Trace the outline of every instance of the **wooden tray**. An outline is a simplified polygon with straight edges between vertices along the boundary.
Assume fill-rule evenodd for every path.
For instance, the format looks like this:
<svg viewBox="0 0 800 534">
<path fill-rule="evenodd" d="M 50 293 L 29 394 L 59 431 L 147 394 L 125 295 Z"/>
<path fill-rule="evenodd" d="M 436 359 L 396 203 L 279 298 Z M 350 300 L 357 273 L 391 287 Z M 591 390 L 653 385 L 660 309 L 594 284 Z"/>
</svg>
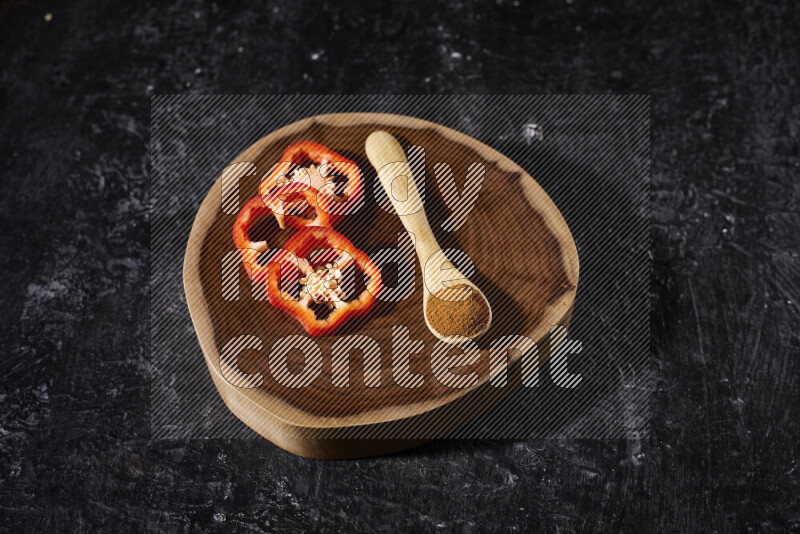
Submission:
<svg viewBox="0 0 800 534">
<path fill-rule="evenodd" d="M 491 341 L 510 334 L 526 334 L 540 345 L 540 363 L 546 360 L 544 339 L 553 325 L 568 325 L 577 289 L 579 266 L 576 248 L 564 218 L 542 188 L 520 167 L 501 154 L 470 137 L 434 123 L 398 115 L 361 113 L 314 116 L 279 129 L 247 148 L 234 162 L 256 163 L 260 173 L 240 179 L 240 203 L 255 195 L 260 178 L 280 157 L 285 146 L 300 140 L 316 140 L 358 163 L 365 183 L 365 205 L 336 228 L 369 255 L 381 248 L 397 246 L 397 234 L 404 231 L 399 218 L 377 207 L 383 192 L 364 152 L 364 141 L 373 130 L 385 130 L 399 138 L 406 151 L 411 144 L 424 147 L 427 172 L 425 209 L 441 247 L 463 249 L 472 259 L 478 272 L 472 279 L 482 289 L 493 307 L 494 319 L 490 330 L 477 341 L 483 355 L 479 364 L 462 369 L 479 372 L 480 382 L 472 388 L 457 391 L 442 385 L 434 377 L 425 356 L 412 357 L 411 369 L 424 375 L 424 385 L 412 390 L 396 385 L 392 378 L 391 326 L 404 325 L 413 339 L 423 341 L 427 357 L 438 340 L 426 328 L 422 313 L 421 270 L 416 264 L 416 291 L 400 303 L 380 303 L 367 317 L 349 325 L 332 337 L 314 339 L 323 352 L 324 373 L 306 388 L 288 389 L 271 379 L 267 357 L 274 341 L 289 334 L 306 335 L 295 319 L 267 304 L 253 299 L 244 269 L 240 268 L 239 300 L 229 301 L 222 296 L 222 258 L 234 249 L 230 232 L 235 217 L 222 209 L 222 176 L 213 186 L 198 211 L 187 246 L 183 273 L 188 305 L 209 372 L 224 402 L 237 417 L 265 438 L 290 452 L 306 457 L 331 459 L 372 456 L 406 449 L 445 434 L 483 413 L 519 385 L 519 351 L 511 351 L 509 385 L 500 389 L 488 383 L 488 348 Z M 467 222 L 454 233 L 443 232 L 441 224 L 450 211 L 444 208 L 433 170 L 438 161 L 450 164 L 458 186 L 462 188 L 469 164 L 479 161 L 487 166 L 482 191 Z M 364 386 L 362 358 L 359 352 L 350 354 L 350 387 L 338 388 L 331 383 L 331 346 L 337 339 L 354 334 L 368 335 L 380 343 L 382 360 L 381 387 L 371 388 Z M 220 349 L 232 338 L 242 335 L 258 336 L 264 348 L 241 353 L 237 364 L 244 373 L 261 373 L 264 382 L 257 388 L 236 388 L 221 374 Z M 261 229 L 271 246 L 280 246 L 293 231 L 269 230 L 273 221 L 266 221 Z M 304 360 L 290 353 L 290 368 L 299 373 Z"/>
</svg>

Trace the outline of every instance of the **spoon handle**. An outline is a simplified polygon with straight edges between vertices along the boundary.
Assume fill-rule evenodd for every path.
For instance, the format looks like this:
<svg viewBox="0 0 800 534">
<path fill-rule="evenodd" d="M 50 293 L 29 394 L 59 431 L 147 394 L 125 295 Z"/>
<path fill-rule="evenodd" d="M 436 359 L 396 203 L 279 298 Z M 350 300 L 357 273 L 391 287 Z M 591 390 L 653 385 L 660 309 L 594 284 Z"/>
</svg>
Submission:
<svg viewBox="0 0 800 534">
<path fill-rule="evenodd" d="M 369 135 L 366 141 L 366 153 L 371 163 L 376 170 L 381 183 L 404 226 L 413 236 L 418 256 L 423 267 L 429 258 L 440 249 L 429 224 L 419 192 L 404 151 L 396 139 L 390 133 L 377 131 Z"/>
</svg>

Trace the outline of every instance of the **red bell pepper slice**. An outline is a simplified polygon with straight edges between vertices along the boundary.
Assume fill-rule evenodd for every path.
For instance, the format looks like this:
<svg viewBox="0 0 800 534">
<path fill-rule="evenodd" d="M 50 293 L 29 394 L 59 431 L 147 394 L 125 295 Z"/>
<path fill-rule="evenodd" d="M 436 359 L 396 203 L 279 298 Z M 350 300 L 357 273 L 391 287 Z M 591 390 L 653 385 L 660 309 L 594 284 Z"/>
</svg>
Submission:
<svg viewBox="0 0 800 534">
<path fill-rule="evenodd" d="M 306 186 L 301 182 L 292 182 L 287 184 L 276 185 L 266 191 L 261 197 L 262 201 L 274 215 L 281 229 L 285 228 L 287 223 L 292 228 L 299 229 L 314 226 L 320 226 L 331 227 L 331 217 L 329 211 L 327 199 L 319 195 L 317 189 Z M 314 210 L 314 218 L 308 218 L 290 212 L 295 208 L 298 212 L 304 211 L 306 206 L 311 206 Z"/>
<path fill-rule="evenodd" d="M 250 229 L 259 218 L 274 213 L 265 204 L 261 196 L 256 196 L 244 204 L 234 222 L 232 235 L 234 243 L 239 251 L 248 276 L 254 281 L 266 284 L 270 265 L 274 262 L 278 261 L 277 257 L 265 266 L 258 262 L 259 256 L 270 249 L 268 241 L 251 241 L 249 234 Z M 285 197 L 288 203 L 305 198 L 306 200 L 314 196 L 315 192 L 308 190 L 290 193 Z M 330 223 L 327 213 L 318 212 L 315 220 L 326 226 Z"/>
<path fill-rule="evenodd" d="M 270 173 L 262 182 L 260 192 L 262 196 L 267 196 L 275 187 L 289 184 L 299 186 L 298 190 L 308 188 L 315 191 L 317 200 L 313 205 L 320 211 L 324 211 L 330 215 L 330 226 L 335 226 L 348 214 L 356 211 L 363 201 L 363 186 L 360 170 L 355 163 L 334 151 L 320 144 L 309 141 L 299 141 L 287 147 L 281 158 L 281 162 L 274 166 Z M 340 195 L 335 194 L 336 187 L 334 174 L 345 175 L 347 181 Z M 303 223 L 302 218 L 290 217 L 285 218 L 288 225 L 297 228 L 312 226 L 312 224 Z M 302 172 L 300 168 L 307 165 L 311 165 Z M 278 216 L 279 224 L 283 227 L 282 222 Z"/>
<path fill-rule="evenodd" d="M 286 256 L 269 265 L 280 266 L 269 271 L 268 278 L 268 298 L 272 305 L 287 312 L 298 321 L 309 335 L 315 337 L 331 335 L 351 319 L 364 315 L 373 307 L 381 287 L 380 271 L 373 261 L 362 251 L 358 249 L 344 236 L 331 228 L 319 227 L 309 227 L 296 233 L 284 245 Z M 297 301 L 281 289 L 282 270 L 288 262 L 289 253 L 294 255 L 303 277 L 299 281 L 303 286 Z M 345 303 L 346 296 L 341 288 L 342 274 L 351 264 L 365 275 L 365 289 L 357 299 Z M 319 249 L 330 249 L 338 256 L 334 262 L 313 264 L 307 259 L 308 255 Z M 310 306 L 314 303 L 326 303 L 332 310 L 326 319 L 318 319 L 314 310 Z"/>
</svg>

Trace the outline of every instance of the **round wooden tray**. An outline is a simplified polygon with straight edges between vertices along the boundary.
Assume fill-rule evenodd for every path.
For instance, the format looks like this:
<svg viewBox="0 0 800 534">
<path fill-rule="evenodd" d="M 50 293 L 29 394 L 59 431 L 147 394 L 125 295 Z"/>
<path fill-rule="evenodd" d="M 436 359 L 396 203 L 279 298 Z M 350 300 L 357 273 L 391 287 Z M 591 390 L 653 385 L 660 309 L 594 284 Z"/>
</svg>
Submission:
<svg viewBox="0 0 800 534">
<path fill-rule="evenodd" d="M 415 257 L 416 287 L 410 297 L 396 303 L 381 303 L 364 318 L 349 324 L 334 336 L 313 339 L 321 349 L 324 361 L 323 374 L 305 388 L 290 389 L 278 384 L 269 373 L 268 354 L 274 342 L 287 335 L 306 335 L 298 323 L 288 315 L 252 297 L 244 268 L 239 269 L 239 300 L 226 300 L 221 283 L 224 257 L 235 249 L 230 234 L 235 215 L 224 212 L 222 202 L 222 177 L 216 181 L 198 211 L 187 246 L 183 272 L 188 306 L 209 371 L 224 402 L 237 417 L 265 438 L 293 453 L 312 458 L 348 458 L 379 455 L 408 448 L 444 435 L 492 407 L 519 384 L 519 351 L 510 351 L 509 384 L 501 389 L 489 384 L 489 342 L 513 334 L 527 335 L 540 345 L 540 364 L 547 359 L 546 343 L 541 343 L 553 325 L 568 326 L 577 289 L 579 266 L 576 248 L 568 227 L 556 206 L 534 179 L 507 157 L 470 137 L 437 124 L 405 116 L 369 113 L 318 115 L 281 128 L 254 143 L 233 161 L 255 163 L 259 172 L 240 178 L 239 203 L 255 195 L 260 178 L 280 157 L 285 147 L 299 140 L 313 140 L 331 148 L 359 164 L 365 185 L 365 205 L 336 228 L 367 254 L 398 245 L 398 234 L 404 231 L 400 219 L 378 207 L 382 190 L 364 152 L 364 141 L 374 130 L 384 130 L 396 136 L 407 150 L 411 144 L 425 148 L 425 210 L 441 247 L 460 249 L 470 256 L 478 273 L 471 279 L 485 292 L 494 312 L 492 327 L 477 342 L 482 354 L 480 361 L 457 372 L 478 372 L 479 384 L 466 390 L 444 387 L 432 374 L 428 357 L 438 340 L 427 330 L 422 313 L 421 271 Z M 462 187 L 470 163 L 484 163 L 486 172 L 481 193 L 466 223 L 453 233 L 442 230 L 442 222 L 451 211 L 444 207 L 433 169 L 438 162 L 449 163 L 458 186 Z M 380 343 L 382 363 L 381 388 L 364 385 L 362 358 L 358 350 L 350 354 L 350 386 L 341 389 L 331 382 L 331 344 L 354 333 L 368 336 Z M 392 372 L 392 327 L 405 326 L 412 340 L 424 341 L 424 352 L 411 358 L 411 370 L 424 376 L 423 386 L 411 390 L 394 383 Z M 261 373 L 264 382 L 254 388 L 235 387 L 222 374 L 219 351 L 233 338 L 243 335 L 257 336 L 263 343 L 261 350 L 244 351 L 237 361 L 242 373 Z M 270 230 L 277 226 L 269 219 L 259 230 L 273 247 L 279 247 L 293 231 Z M 290 370 L 301 372 L 304 360 L 300 354 L 289 353 Z"/>
</svg>

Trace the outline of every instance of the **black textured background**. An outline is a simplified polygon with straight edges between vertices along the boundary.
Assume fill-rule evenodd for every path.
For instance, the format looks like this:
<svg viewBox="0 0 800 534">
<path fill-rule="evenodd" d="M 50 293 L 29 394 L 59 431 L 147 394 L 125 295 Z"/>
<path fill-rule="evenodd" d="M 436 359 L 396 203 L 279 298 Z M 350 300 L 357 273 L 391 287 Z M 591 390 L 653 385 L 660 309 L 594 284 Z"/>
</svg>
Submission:
<svg viewBox="0 0 800 534">
<path fill-rule="evenodd" d="M 535 2 L 354 4 L 352 8 L 302 2 L 261 5 L 183 2 L 165 8 L 149 2 L 33 2 L 3 0 L 0 10 L 0 261 L 2 265 L 0 416 L 0 528 L 12 532 L 221 530 L 279 532 L 301 529 L 343 531 L 800 531 L 800 371 L 799 271 L 800 229 L 800 87 L 795 79 L 800 61 L 800 9 L 792 2 L 637 2 Z M 652 289 L 653 422 L 649 441 L 439 442 L 393 457 L 347 462 L 317 462 L 294 457 L 261 440 L 148 442 L 148 159 L 150 94 L 181 93 L 650 93 L 652 97 L 653 266 Z"/>
</svg>

